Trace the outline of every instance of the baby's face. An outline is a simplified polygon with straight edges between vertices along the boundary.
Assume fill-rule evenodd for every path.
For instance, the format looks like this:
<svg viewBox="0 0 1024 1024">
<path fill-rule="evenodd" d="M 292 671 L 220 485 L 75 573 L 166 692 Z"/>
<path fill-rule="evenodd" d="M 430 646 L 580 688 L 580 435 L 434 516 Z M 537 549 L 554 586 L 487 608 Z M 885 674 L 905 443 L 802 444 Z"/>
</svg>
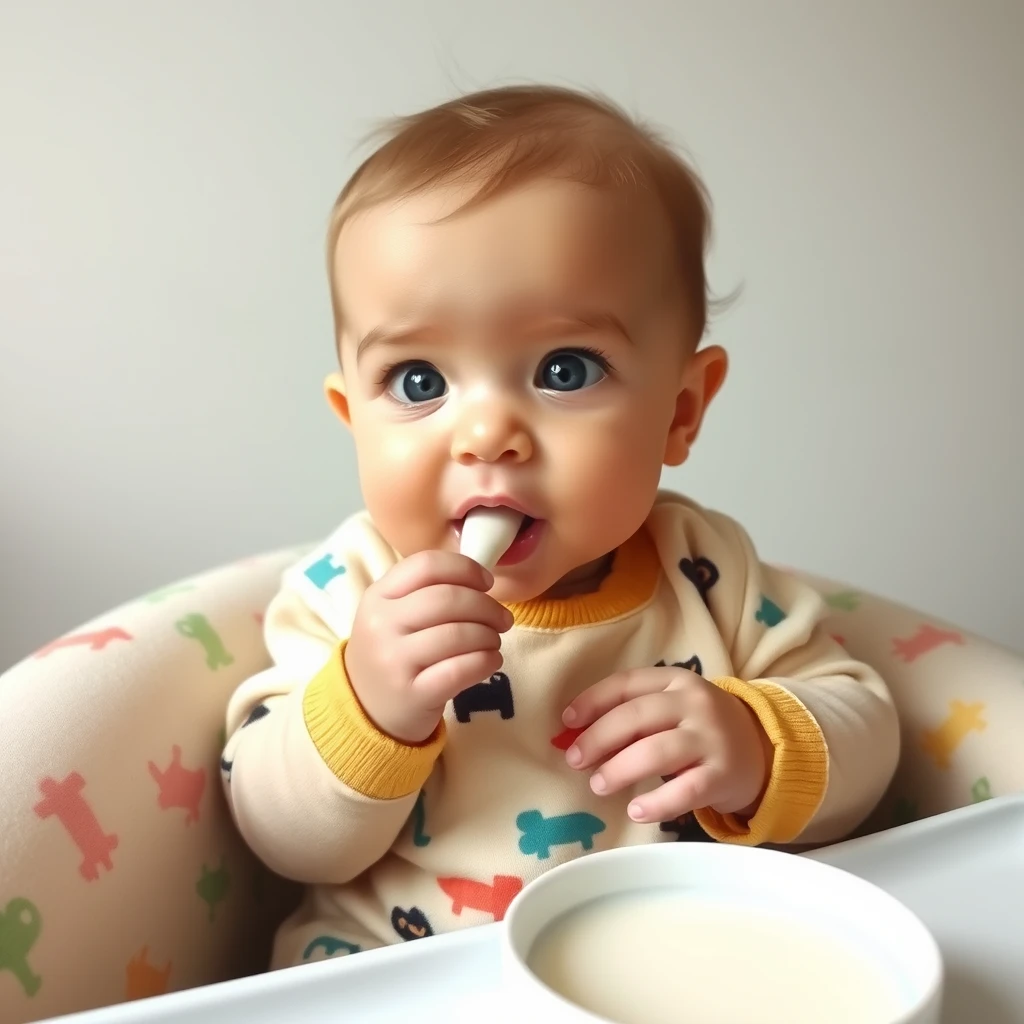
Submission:
<svg viewBox="0 0 1024 1024">
<path fill-rule="evenodd" d="M 442 221 L 464 198 L 453 191 L 434 191 L 401 203 L 374 207 L 354 217 L 342 232 L 335 265 L 344 307 L 340 373 L 328 380 L 335 406 L 353 428 L 364 503 L 386 540 L 403 556 L 425 549 L 457 550 L 460 520 L 476 504 L 507 504 L 527 514 L 527 529 L 495 571 L 494 596 L 503 603 L 530 599 L 583 571 L 634 534 L 651 510 L 664 461 L 683 461 L 706 401 L 699 394 L 677 401 L 693 372 L 680 290 L 673 286 L 669 235 L 654 203 L 557 180 L 539 180 Z"/>
</svg>

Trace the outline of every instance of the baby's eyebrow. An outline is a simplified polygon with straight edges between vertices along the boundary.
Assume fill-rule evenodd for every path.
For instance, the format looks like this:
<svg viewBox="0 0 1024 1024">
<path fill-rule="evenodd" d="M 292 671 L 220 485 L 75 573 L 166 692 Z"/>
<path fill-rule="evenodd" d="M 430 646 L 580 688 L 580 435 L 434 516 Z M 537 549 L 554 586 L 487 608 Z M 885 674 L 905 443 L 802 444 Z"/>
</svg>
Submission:
<svg viewBox="0 0 1024 1024">
<path fill-rule="evenodd" d="M 428 328 L 421 326 L 397 327 L 389 327 L 382 325 L 378 325 L 367 332 L 359 342 L 356 351 L 356 363 L 369 348 L 377 344 L 392 344 L 415 340 L 427 332 Z"/>
<path fill-rule="evenodd" d="M 621 319 L 611 312 L 595 310 L 575 310 L 567 312 L 552 310 L 537 317 L 531 330 L 527 328 L 528 332 L 536 334 L 553 333 L 566 329 L 581 328 L 594 331 L 617 333 L 626 341 L 632 343 L 632 338 Z"/>
<path fill-rule="evenodd" d="M 631 344 L 633 340 L 621 319 L 611 312 L 599 310 L 577 310 L 567 311 L 551 309 L 540 311 L 536 310 L 512 313 L 500 319 L 525 335 L 537 337 L 582 328 L 587 330 L 616 333 Z M 357 363 L 365 352 L 376 344 L 398 344 L 416 340 L 431 332 L 432 328 L 427 325 L 394 326 L 378 325 L 368 331 L 358 343 L 356 351 Z"/>
</svg>

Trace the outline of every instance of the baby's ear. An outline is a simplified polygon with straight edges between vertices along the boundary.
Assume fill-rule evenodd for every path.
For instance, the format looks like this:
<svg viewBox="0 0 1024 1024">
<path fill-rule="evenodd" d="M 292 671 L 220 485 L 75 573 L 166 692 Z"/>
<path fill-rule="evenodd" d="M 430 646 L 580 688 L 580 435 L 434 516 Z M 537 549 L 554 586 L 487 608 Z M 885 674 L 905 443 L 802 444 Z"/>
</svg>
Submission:
<svg viewBox="0 0 1024 1024">
<path fill-rule="evenodd" d="M 346 391 L 345 379 L 340 371 L 334 371 L 325 378 L 324 385 L 324 390 L 328 403 L 338 418 L 347 426 L 351 426 L 350 411 Z"/>
<path fill-rule="evenodd" d="M 681 387 L 676 400 L 676 408 L 667 439 L 664 461 L 665 465 L 676 466 L 686 461 L 699 433 L 706 410 L 724 382 L 728 368 L 728 355 L 720 346 L 713 345 L 693 353 L 685 368 Z"/>
</svg>

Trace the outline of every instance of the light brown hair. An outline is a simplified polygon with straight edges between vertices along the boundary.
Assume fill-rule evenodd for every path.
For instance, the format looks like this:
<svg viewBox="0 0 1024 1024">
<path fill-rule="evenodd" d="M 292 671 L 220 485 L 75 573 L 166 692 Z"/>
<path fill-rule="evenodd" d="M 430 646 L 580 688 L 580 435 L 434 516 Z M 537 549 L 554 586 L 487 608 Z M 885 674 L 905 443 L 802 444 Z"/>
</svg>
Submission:
<svg viewBox="0 0 1024 1024">
<path fill-rule="evenodd" d="M 706 329 L 710 300 L 704 262 L 711 231 L 711 205 L 705 186 L 694 169 L 653 130 L 604 97 L 559 87 L 538 85 L 504 87 L 469 94 L 409 116 L 395 118 L 374 134 L 387 139 L 356 170 L 339 195 L 332 210 L 327 237 L 327 258 L 336 341 L 340 341 L 342 319 L 340 293 L 334 267 L 338 239 L 347 220 L 359 211 L 380 203 L 398 200 L 443 185 L 479 185 L 461 210 L 479 204 L 504 190 L 545 175 L 566 177 L 591 186 L 648 190 L 662 204 L 671 228 L 683 296 L 692 325 L 694 347 Z"/>
</svg>

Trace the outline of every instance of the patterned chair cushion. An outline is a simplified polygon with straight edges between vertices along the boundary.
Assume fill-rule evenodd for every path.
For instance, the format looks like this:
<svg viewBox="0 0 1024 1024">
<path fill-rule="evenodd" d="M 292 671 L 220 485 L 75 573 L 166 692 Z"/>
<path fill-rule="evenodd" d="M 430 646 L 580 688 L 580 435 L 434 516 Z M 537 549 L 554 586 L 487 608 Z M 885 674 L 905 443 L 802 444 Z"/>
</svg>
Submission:
<svg viewBox="0 0 1024 1024">
<path fill-rule="evenodd" d="M 827 627 L 853 655 L 879 669 L 891 689 L 901 720 L 902 751 L 900 765 L 888 794 L 860 832 L 875 831 L 1004 794 L 1024 791 L 1024 760 L 1018 749 L 1024 718 L 1024 657 L 992 642 L 900 604 L 855 591 L 826 579 L 797 573 L 825 596 L 832 610 Z"/>
<path fill-rule="evenodd" d="M 240 681 L 269 664 L 261 634 L 261 612 L 279 584 L 280 571 L 298 555 L 292 550 L 263 556 L 187 579 L 111 611 L 41 649 L 0 677 L 0 717 L 9 723 L 0 752 L 0 1022 L 31 1020 L 221 980 L 265 966 L 279 891 L 236 836 L 223 799 L 219 776 L 225 706 Z"/>
</svg>

